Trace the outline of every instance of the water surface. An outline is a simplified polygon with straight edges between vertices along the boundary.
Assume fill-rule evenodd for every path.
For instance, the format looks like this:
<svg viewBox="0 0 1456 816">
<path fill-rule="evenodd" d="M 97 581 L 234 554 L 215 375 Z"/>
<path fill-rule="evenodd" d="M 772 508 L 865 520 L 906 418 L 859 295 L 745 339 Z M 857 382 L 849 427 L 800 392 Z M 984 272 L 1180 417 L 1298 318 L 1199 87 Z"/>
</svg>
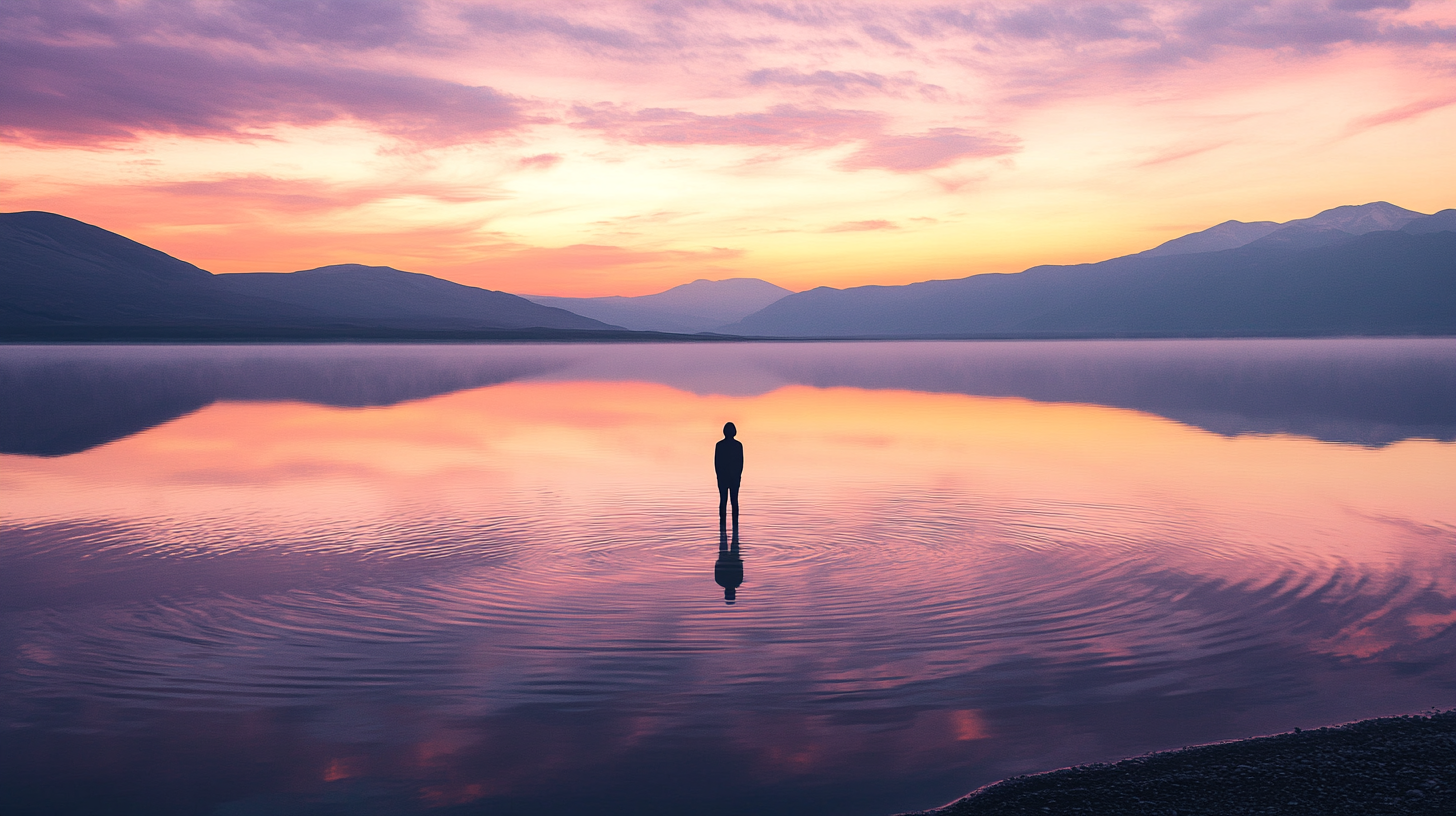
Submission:
<svg viewBox="0 0 1456 816">
<path fill-rule="evenodd" d="M 0 359 L 0 794 L 26 812 L 253 813 L 885 813 L 935 805 L 1002 776 L 1201 742 L 1456 704 L 1456 341 L 1386 340 L 451 346 L 3 347 Z M 747 457 L 738 548 L 719 531 L 710 452 L 724 420 L 736 421 Z M 744 576 L 731 606 L 715 579 L 738 558 Z"/>
</svg>

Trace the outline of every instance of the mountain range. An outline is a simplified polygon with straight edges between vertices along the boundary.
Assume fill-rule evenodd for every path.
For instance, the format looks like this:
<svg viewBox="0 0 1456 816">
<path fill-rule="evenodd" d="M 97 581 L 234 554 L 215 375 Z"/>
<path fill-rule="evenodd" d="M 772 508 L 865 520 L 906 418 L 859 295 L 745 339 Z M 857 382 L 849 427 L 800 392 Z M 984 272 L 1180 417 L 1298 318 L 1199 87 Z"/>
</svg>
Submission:
<svg viewBox="0 0 1456 816">
<path fill-rule="evenodd" d="M 61 215 L 41 212 L 0 213 L 0 340 L 243 339 L 707 339 L 726 335 L 763 338 L 998 338 L 1456 335 L 1456 208 L 1426 215 L 1382 202 L 1328 209 L 1312 217 L 1282 223 L 1230 221 L 1166 242 L 1150 250 L 1098 263 L 1034 267 L 1021 273 L 980 275 L 897 286 L 821 287 L 798 294 L 758 279 L 700 280 L 648 296 L 588 298 L 512 295 L 382 266 L 336 265 L 294 272 L 217 275 L 114 233 Z"/>
<path fill-rule="evenodd" d="M 1092 264 L 1034 267 L 1021 273 L 980 275 L 897 286 L 823 287 L 791 295 L 719 331 L 736 335 L 790 337 L 963 337 L 967 338 L 1176 337 L 1383 335 L 1456 335 L 1456 209 L 1427 216 L 1382 202 L 1363 205 L 1339 207 L 1287 224 L 1228 222 L 1168 242 L 1149 251 Z"/>
</svg>

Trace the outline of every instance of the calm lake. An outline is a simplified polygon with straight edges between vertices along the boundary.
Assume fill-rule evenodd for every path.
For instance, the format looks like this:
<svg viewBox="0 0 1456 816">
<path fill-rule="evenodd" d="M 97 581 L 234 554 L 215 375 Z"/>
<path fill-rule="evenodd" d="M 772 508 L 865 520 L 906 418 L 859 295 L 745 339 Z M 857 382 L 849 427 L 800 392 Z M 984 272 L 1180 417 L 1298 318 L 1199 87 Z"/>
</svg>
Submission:
<svg viewBox="0 0 1456 816">
<path fill-rule="evenodd" d="M 9 813 L 262 814 L 887 814 L 937 805 L 1005 776 L 1201 743 L 1456 704 L 1456 339 L 598 345 L 0 346 L 0 793 Z M 726 420 L 735 421 L 746 452 L 739 544 L 719 531 L 712 451 Z"/>
</svg>

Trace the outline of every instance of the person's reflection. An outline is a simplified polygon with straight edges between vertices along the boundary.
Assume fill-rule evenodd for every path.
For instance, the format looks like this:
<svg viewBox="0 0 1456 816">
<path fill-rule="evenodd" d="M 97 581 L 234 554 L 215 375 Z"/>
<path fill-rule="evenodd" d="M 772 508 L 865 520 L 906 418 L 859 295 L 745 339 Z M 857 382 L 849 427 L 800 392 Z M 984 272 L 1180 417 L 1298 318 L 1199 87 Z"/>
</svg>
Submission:
<svg viewBox="0 0 1456 816">
<path fill-rule="evenodd" d="M 743 583 L 743 564 L 740 552 L 737 521 L 735 517 L 731 548 L 726 521 L 720 521 L 720 545 L 714 569 L 715 582 L 724 589 L 724 599 L 726 604 L 731 605 L 736 602 L 736 589 Z"/>
</svg>

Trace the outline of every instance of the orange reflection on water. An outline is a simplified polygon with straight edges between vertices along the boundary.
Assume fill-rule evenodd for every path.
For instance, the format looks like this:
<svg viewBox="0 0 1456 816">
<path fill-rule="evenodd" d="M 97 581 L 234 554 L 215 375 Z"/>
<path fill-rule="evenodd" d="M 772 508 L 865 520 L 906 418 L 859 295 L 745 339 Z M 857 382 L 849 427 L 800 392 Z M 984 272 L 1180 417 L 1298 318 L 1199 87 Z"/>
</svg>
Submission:
<svg viewBox="0 0 1456 816">
<path fill-rule="evenodd" d="M 985 519 L 1013 523 L 1009 510 L 1050 507 L 1078 516 L 1093 542 L 1163 528 L 1191 531 L 1226 545 L 1197 549 L 1199 558 L 1258 555 L 1262 547 L 1365 562 L 1399 560 L 1409 541 L 1451 536 L 1456 520 L 1449 498 L 1456 483 L 1456 445 L 1415 439 L 1376 449 L 1289 437 L 1223 437 L 1150 415 L 1106 407 L 906 392 L 787 387 L 759 397 L 697 396 L 657 384 L 572 382 L 500 385 L 386 408 L 350 409 L 286 403 L 222 403 L 146 432 L 76 455 L 52 459 L 0 458 L 6 516 L 17 520 L 253 517 L 265 524 L 430 511 L 475 515 L 554 511 L 593 514 L 663 501 L 708 510 L 715 499 L 709 455 L 722 421 L 735 420 L 747 450 L 744 500 L 748 514 L 768 503 L 793 502 L 875 522 L 891 503 L 916 498 L 981 506 Z"/>
</svg>

